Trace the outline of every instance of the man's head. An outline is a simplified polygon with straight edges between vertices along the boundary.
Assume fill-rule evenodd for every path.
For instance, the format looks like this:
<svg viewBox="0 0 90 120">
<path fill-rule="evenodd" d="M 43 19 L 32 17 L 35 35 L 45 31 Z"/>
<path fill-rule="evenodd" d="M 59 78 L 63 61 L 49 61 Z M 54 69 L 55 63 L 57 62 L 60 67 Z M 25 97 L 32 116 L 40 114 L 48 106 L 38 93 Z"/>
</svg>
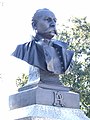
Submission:
<svg viewBox="0 0 90 120">
<path fill-rule="evenodd" d="M 45 9 L 41 9 L 37 10 L 32 19 L 32 25 L 33 29 L 37 31 L 37 33 L 41 35 L 41 36 L 45 38 L 50 39 L 53 37 L 54 37 L 55 34 L 57 34 L 56 29 L 56 18 L 53 12 L 52 13 L 49 9 L 43 8 Z"/>
</svg>

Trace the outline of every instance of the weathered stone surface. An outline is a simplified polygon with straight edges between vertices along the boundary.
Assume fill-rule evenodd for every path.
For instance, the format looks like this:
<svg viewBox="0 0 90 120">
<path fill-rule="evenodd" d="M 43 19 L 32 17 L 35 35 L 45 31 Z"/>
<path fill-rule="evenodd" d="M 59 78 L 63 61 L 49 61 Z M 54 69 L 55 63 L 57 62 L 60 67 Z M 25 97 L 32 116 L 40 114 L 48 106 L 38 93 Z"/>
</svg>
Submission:
<svg viewBox="0 0 90 120">
<path fill-rule="evenodd" d="M 36 105 L 32 105 L 25 107 L 13 110 L 10 111 L 10 115 L 9 116 L 11 117 L 10 120 L 90 120 L 89 118 L 85 116 L 85 115 L 80 109 L 64 108 L 52 106 L 42 105 L 34 104 Z"/>
<path fill-rule="evenodd" d="M 52 106 L 64 107 L 69 108 L 79 108 L 79 94 L 72 92 L 69 91 L 69 88 L 62 86 L 55 85 L 39 84 L 39 86 L 29 89 L 21 91 L 16 94 L 10 96 L 9 99 L 9 105 L 10 109 L 14 109 L 23 107 L 35 104 L 49 105 Z"/>
</svg>

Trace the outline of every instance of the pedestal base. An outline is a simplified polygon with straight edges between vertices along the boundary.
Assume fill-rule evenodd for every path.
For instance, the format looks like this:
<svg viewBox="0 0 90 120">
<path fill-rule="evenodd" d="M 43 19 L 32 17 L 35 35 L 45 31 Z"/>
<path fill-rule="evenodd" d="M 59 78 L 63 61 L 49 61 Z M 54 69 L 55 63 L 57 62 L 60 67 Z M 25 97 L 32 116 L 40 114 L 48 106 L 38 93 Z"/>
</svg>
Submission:
<svg viewBox="0 0 90 120">
<path fill-rule="evenodd" d="M 63 108 L 52 106 L 42 105 L 36 104 L 34 105 L 33 105 L 17 109 L 13 110 L 11 110 L 9 116 L 10 116 L 9 120 L 90 120 L 89 118 L 85 116 L 85 115 L 80 109 L 64 108 Z"/>
<path fill-rule="evenodd" d="M 90 119 L 86 117 L 84 113 L 79 109 L 79 94 L 72 92 L 69 91 L 69 88 L 62 85 L 54 84 L 46 84 L 40 83 L 36 86 L 26 86 L 18 90 L 21 90 L 18 93 L 14 94 L 9 97 L 9 102 L 10 112 L 8 120 L 90 120 Z"/>
</svg>

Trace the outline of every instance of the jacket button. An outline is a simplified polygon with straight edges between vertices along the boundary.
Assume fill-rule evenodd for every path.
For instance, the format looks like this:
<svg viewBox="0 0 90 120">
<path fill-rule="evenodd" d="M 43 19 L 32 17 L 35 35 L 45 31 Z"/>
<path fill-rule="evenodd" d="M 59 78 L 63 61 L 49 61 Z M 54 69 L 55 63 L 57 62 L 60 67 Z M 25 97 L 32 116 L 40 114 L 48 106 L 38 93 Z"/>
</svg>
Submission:
<svg viewBox="0 0 90 120">
<path fill-rule="evenodd" d="M 63 65 L 63 62 L 61 62 L 61 65 Z"/>
<path fill-rule="evenodd" d="M 59 49 L 55 48 L 57 52 L 57 50 Z"/>
<path fill-rule="evenodd" d="M 57 53 L 60 54 L 59 50 Z"/>
<path fill-rule="evenodd" d="M 58 57 L 61 58 L 61 56 Z"/>
<path fill-rule="evenodd" d="M 64 69 L 64 67 L 60 67 L 63 69 Z"/>
</svg>

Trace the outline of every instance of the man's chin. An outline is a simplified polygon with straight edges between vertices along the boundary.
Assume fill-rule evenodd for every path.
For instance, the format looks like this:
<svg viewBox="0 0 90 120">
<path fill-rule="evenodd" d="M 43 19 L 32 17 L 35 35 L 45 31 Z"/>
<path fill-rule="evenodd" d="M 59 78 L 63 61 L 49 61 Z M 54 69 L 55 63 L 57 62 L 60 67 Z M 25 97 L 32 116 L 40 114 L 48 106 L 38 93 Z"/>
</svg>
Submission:
<svg viewBox="0 0 90 120">
<path fill-rule="evenodd" d="M 55 33 L 53 32 L 48 33 L 50 32 L 46 33 L 39 33 L 39 35 L 40 35 L 44 38 L 48 39 L 52 39 L 55 35 Z"/>
<path fill-rule="evenodd" d="M 55 34 L 47 34 L 45 37 L 48 39 L 52 39 L 53 38 Z"/>
</svg>

